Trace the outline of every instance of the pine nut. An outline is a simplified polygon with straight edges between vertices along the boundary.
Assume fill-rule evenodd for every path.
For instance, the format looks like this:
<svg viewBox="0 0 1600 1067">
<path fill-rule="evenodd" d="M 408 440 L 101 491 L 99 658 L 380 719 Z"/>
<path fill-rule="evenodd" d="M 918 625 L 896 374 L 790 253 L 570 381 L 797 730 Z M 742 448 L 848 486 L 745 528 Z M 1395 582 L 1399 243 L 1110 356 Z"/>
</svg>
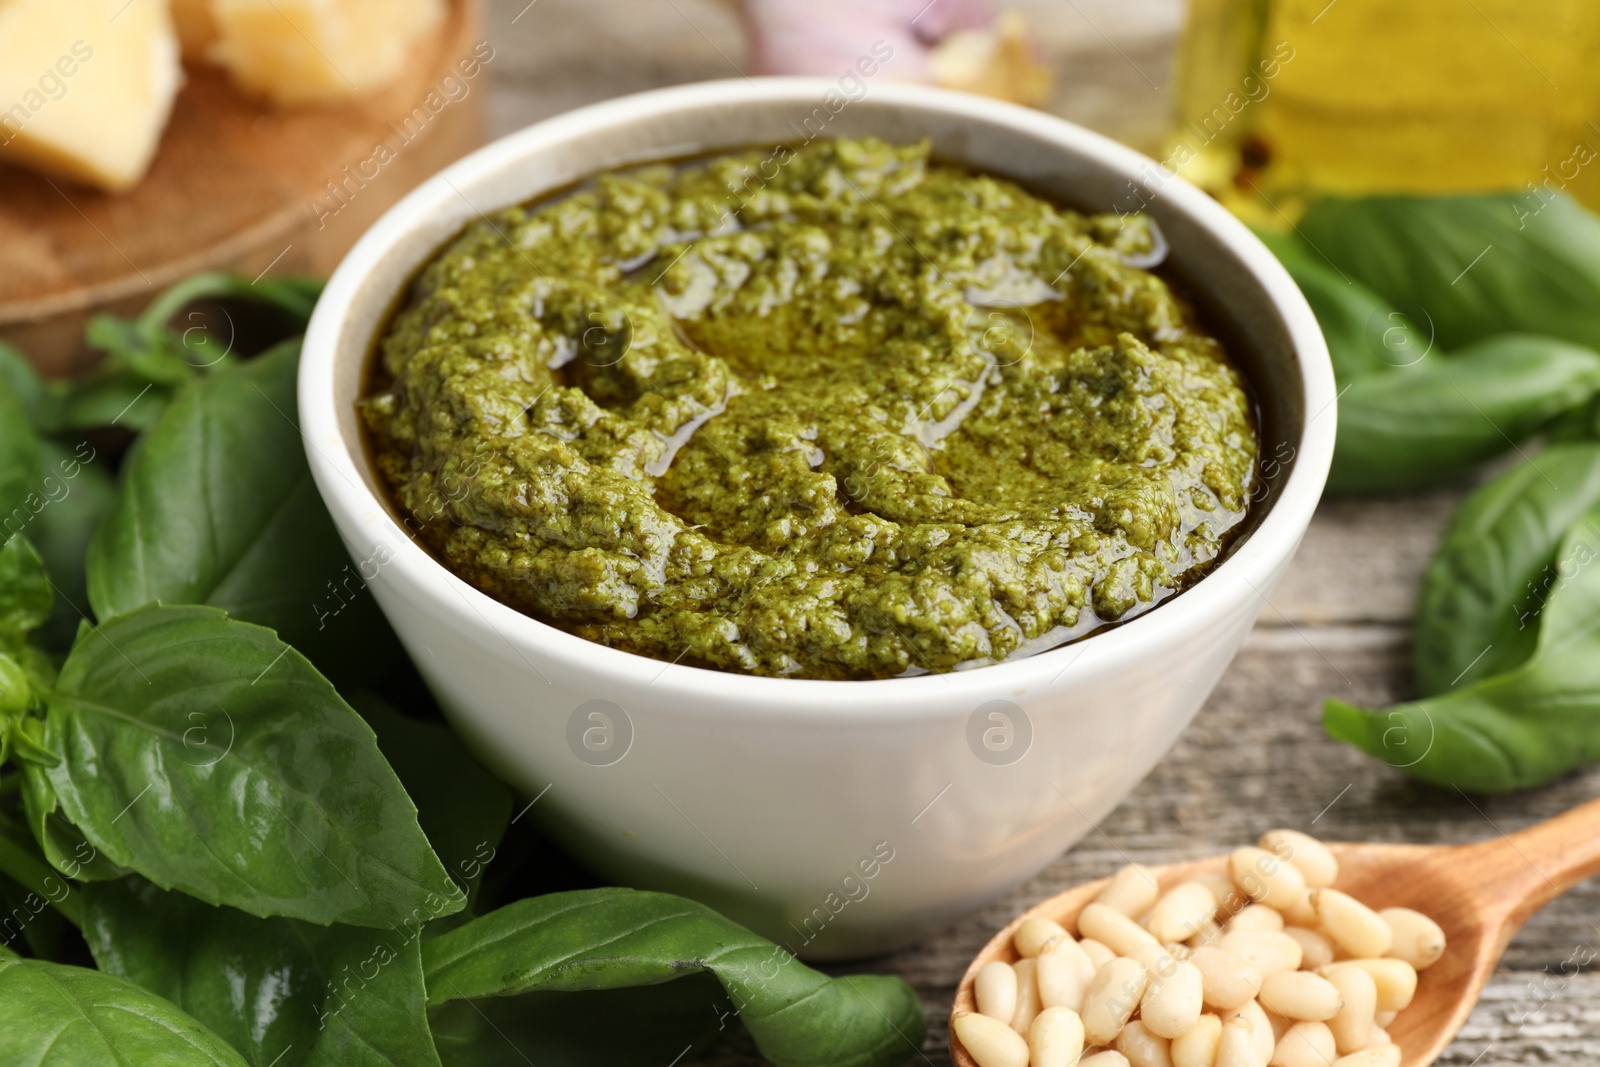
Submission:
<svg viewBox="0 0 1600 1067">
<path fill-rule="evenodd" d="M 1307 888 L 1304 877 L 1293 864 L 1262 848 L 1249 846 L 1234 850 L 1229 859 L 1229 872 L 1235 884 L 1245 896 L 1255 903 L 1262 903 L 1281 910 L 1294 904 Z"/>
<path fill-rule="evenodd" d="M 1401 908 L 1387 908 L 1377 913 L 1390 928 L 1392 939 L 1387 955 L 1405 961 L 1418 971 L 1423 970 L 1435 963 L 1442 956 L 1447 944 L 1442 928 L 1429 917 L 1411 909 Z"/>
<path fill-rule="evenodd" d="M 1203 977 L 1196 966 L 1188 962 L 1178 962 L 1160 983 L 1150 985 L 1142 998 L 1140 1013 L 1146 1027 L 1157 1036 L 1168 1039 L 1175 1039 L 1183 1036 L 1197 1025 L 1203 1006 Z"/>
<path fill-rule="evenodd" d="M 1172 1041 L 1170 1051 L 1174 1067 L 1214 1067 L 1223 1024 L 1219 1015 L 1203 1014 L 1191 1031 Z"/>
<path fill-rule="evenodd" d="M 1046 918 L 1036 917 L 1024 921 L 1018 928 L 1013 937 L 1013 943 L 1019 955 L 1024 958 L 1036 957 L 1046 950 L 1046 946 L 1054 939 L 1068 937 L 1067 931 L 1058 923 Z"/>
<path fill-rule="evenodd" d="M 1274 973 L 1265 978 L 1258 998 L 1263 1008 L 1294 1021 L 1325 1021 L 1337 1015 L 1343 1004 L 1338 989 L 1325 979 L 1309 972 L 1295 971 Z"/>
<path fill-rule="evenodd" d="M 1081 933 L 1104 944 L 1119 956 L 1127 956 L 1139 944 L 1160 945 L 1157 939 L 1127 915 L 1107 905 L 1092 902 L 1084 908 L 1079 917 L 1078 924 Z"/>
<path fill-rule="evenodd" d="M 1215 1067 L 1266 1067 L 1268 1060 L 1262 1055 L 1254 1032 L 1255 1028 L 1248 1018 L 1235 1014 L 1222 1025 L 1216 1054 Z"/>
<path fill-rule="evenodd" d="M 1086 974 L 1086 980 L 1091 977 L 1099 966 L 1090 955 L 1085 946 L 1068 936 L 1050 942 L 1048 951 L 1043 955 L 1058 955 L 1071 960 Z M 1106 949 L 1105 959 L 1110 959 L 1113 955 Z"/>
<path fill-rule="evenodd" d="M 1096 897 L 1094 902 L 1110 907 L 1135 920 L 1142 918 L 1160 896 L 1158 879 L 1148 868 L 1138 864 L 1130 864 L 1119 869 Z"/>
<path fill-rule="evenodd" d="M 1326 1024 L 1321 1022 L 1297 1022 L 1279 1038 L 1270 1062 L 1273 1067 L 1327 1067 L 1338 1055 L 1334 1038 Z"/>
<path fill-rule="evenodd" d="M 1036 961 L 1032 959 L 1022 959 L 1012 966 L 1017 978 L 1017 1002 L 1016 1011 L 1011 1021 L 1011 1027 L 1020 1034 L 1026 1034 L 1033 1020 L 1041 1009 L 1036 979 Z"/>
<path fill-rule="evenodd" d="M 1367 972 L 1359 968 L 1340 965 L 1324 968 L 1323 975 L 1339 992 L 1344 1005 L 1335 1017 L 1327 1022 L 1335 1038 L 1337 1051 L 1342 1055 L 1352 1053 L 1367 1046 L 1373 1026 L 1377 995 L 1375 982 Z"/>
<path fill-rule="evenodd" d="M 1265 976 L 1276 972 L 1298 970 L 1302 960 L 1302 951 L 1298 942 L 1288 935 L 1278 931 L 1245 930 L 1226 933 L 1219 943 L 1219 947 L 1244 959 Z"/>
<path fill-rule="evenodd" d="M 1170 1044 L 1168 1039 L 1152 1033 L 1142 1021 L 1136 1019 L 1129 1022 L 1119 1034 L 1116 1040 L 1116 1050 L 1124 1055 L 1132 1067 L 1173 1067 L 1170 1055 Z"/>
<path fill-rule="evenodd" d="M 1000 961 L 991 961 L 980 970 L 974 982 L 974 990 L 979 1014 L 1001 1021 L 1009 1025 L 1016 1014 L 1018 987 L 1017 974 L 1010 964 Z"/>
<path fill-rule="evenodd" d="M 1254 998 L 1262 987 L 1263 975 L 1252 964 L 1235 954 L 1221 948 L 1204 948 L 1196 950 L 1188 961 L 1201 972 L 1204 1003 L 1223 1010 L 1236 1010 Z"/>
<path fill-rule="evenodd" d="M 1119 958 L 1109 962 L 1097 972 L 1086 993 L 1081 1014 L 1086 1041 L 1094 1045 L 1109 1045 L 1125 1026 L 1142 998 L 1148 983 L 1146 968 L 1136 960 Z"/>
<path fill-rule="evenodd" d="M 1276 910 L 1261 904 L 1250 904 L 1240 910 L 1230 919 L 1225 928 L 1227 932 L 1246 930 L 1282 931 L 1285 927 L 1284 917 Z"/>
<path fill-rule="evenodd" d="M 1301 873 L 1307 886 L 1314 889 L 1330 886 L 1336 882 L 1339 869 L 1338 860 L 1322 841 L 1298 831 L 1287 829 L 1277 829 L 1266 832 L 1259 841 L 1259 846 L 1291 862 Z"/>
<path fill-rule="evenodd" d="M 1195 875 L 1192 880 L 1205 885 L 1211 890 L 1218 903 L 1218 915 L 1231 915 L 1249 902 L 1237 888 L 1225 870 L 1212 870 Z"/>
<path fill-rule="evenodd" d="M 1054 939 L 1047 944 L 1046 949 L 1041 955 L 1059 955 L 1077 962 L 1092 973 L 1095 968 L 1087 952 L 1082 945 L 1068 934 L 1062 937 Z"/>
<path fill-rule="evenodd" d="M 1336 890 L 1324 888 L 1313 891 L 1312 903 L 1323 931 L 1356 958 L 1381 958 L 1390 948 L 1392 936 L 1389 926 L 1375 911 L 1346 894 Z"/>
<path fill-rule="evenodd" d="M 1078 1062 L 1084 1047 L 1084 1035 L 1081 1020 L 1075 1011 L 1062 1007 L 1049 1007 L 1039 1013 L 1030 1028 L 1027 1041 L 1030 1052 L 1030 1067 L 1071 1067 Z"/>
<path fill-rule="evenodd" d="M 1019 923 L 1011 939 L 1019 960 L 986 964 L 973 980 L 979 1011 L 951 1017 L 958 1038 L 981 1067 L 1400 1067 L 1402 1056 L 1386 1029 L 1415 997 L 1418 970 L 1439 961 L 1447 947 L 1440 924 L 1413 908 L 1387 908 L 1379 912 L 1332 886 L 1340 871 L 1333 850 L 1299 831 L 1278 829 L 1227 855 L 1223 871 L 1211 868 L 1162 892 L 1153 871 L 1133 863 L 1119 870 L 1069 925 L 1038 916 Z M 1004 1019 L 1007 1041 L 993 1036 Z M 1027 1052 L 1019 1060 L 1017 1037 Z"/>
<path fill-rule="evenodd" d="M 1374 980 L 1376 993 L 1376 1011 L 1403 1011 L 1411 1002 L 1415 993 L 1417 982 L 1417 971 L 1408 963 L 1399 959 L 1372 959 L 1362 958 L 1337 963 L 1324 970 L 1352 967 L 1361 969 Z"/>
<path fill-rule="evenodd" d="M 1223 935 L 1224 930 L 1214 919 L 1202 925 L 1201 929 L 1184 943 L 1192 950 L 1215 945 Z"/>
<path fill-rule="evenodd" d="M 1212 891 L 1200 882 L 1188 881 L 1176 887 L 1158 899 L 1143 922 L 1145 927 L 1160 943 L 1181 942 L 1194 935 L 1208 921 L 1213 919 L 1217 908 L 1217 901 Z"/>
<path fill-rule="evenodd" d="M 981 1014 L 958 1012 L 952 1016 L 952 1026 L 958 1039 L 979 1067 L 1029 1067 L 1029 1048 L 1027 1042 L 1015 1031 L 1004 1023 Z"/>
<path fill-rule="evenodd" d="M 1080 1061 L 1078 1067 L 1130 1067 L 1129 1062 L 1121 1053 L 1113 1050 L 1104 1050 L 1088 1056 Z"/>
<path fill-rule="evenodd" d="M 1302 949 L 1301 969 L 1312 971 L 1330 964 L 1334 961 L 1334 946 L 1328 938 L 1319 932 L 1302 927 L 1287 926 L 1283 932 L 1295 940 Z"/>
<path fill-rule="evenodd" d="M 1399 1067 L 1402 1059 L 1401 1050 L 1395 1044 L 1369 1049 L 1343 1056 L 1333 1062 L 1333 1067 Z"/>
<path fill-rule="evenodd" d="M 1308 889 L 1289 906 L 1281 910 L 1287 925 L 1309 928 L 1314 928 L 1319 924 L 1319 920 L 1311 901 L 1311 894 L 1315 891 Z"/>
<path fill-rule="evenodd" d="M 1087 937 L 1078 941 L 1078 945 L 1088 957 L 1096 970 L 1112 959 L 1116 958 L 1116 953 L 1100 941 Z"/>
<path fill-rule="evenodd" d="M 1036 958 L 1034 974 L 1038 998 L 1043 1009 L 1066 1008 L 1076 1012 L 1081 1010 L 1086 991 L 1095 971 L 1087 956 L 1080 952 L 1076 955 L 1060 952 L 1047 953 Z"/>
<path fill-rule="evenodd" d="M 1151 985 L 1159 984 L 1172 974 L 1180 961 L 1168 946 L 1154 945 L 1139 945 L 1126 958 L 1136 959 L 1145 966 Z"/>
<path fill-rule="evenodd" d="M 1270 1060 L 1276 1041 L 1276 1033 L 1267 1014 L 1258 1001 L 1252 1000 L 1239 1009 L 1237 1014 L 1248 1020 L 1252 1026 L 1252 1033 L 1258 1049 L 1260 1064 L 1266 1064 Z"/>
</svg>

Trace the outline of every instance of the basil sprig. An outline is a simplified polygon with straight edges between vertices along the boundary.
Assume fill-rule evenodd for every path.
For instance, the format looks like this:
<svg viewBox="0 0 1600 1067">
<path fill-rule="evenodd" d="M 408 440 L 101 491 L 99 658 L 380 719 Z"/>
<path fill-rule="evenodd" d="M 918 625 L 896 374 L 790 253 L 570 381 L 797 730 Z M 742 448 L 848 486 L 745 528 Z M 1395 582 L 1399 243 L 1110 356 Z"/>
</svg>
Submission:
<svg viewBox="0 0 1600 1067">
<path fill-rule="evenodd" d="M 1337 270 L 1383 297 L 1417 322 L 1432 322 L 1438 344 L 1448 350 L 1501 333 L 1537 333 L 1595 348 L 1600 347 L 1600 219 L 1566 194 L 1557 191 L 1537 201 L 1518 193 L 1467 196 L 1328 198 L 1313 203 L 1297 225 L 1298 233 Z"/>
<path fill-rule="evenodd" d="M 1338 399 L 1339 427 L 1329 488 L 1337 492 L 1394 492 L 1420 489 L 1443 482 L 1514 447 L 1556 417 L 1600 395 L 1600 353 L 1555 339 L 1530 335 L 1502 335 L 1468 345 L 1447 357 L 1429 358 L 1408 372 L 1369 375 L 1352 381 Z"/>
<path fill-rule="evenodd" d="M 660 985 L 703 970 L 715 976 L 764 1056 L 779 1067 L 885 1067 L 903 1062 L 920 1047 L 925 1025 L 917 996 L 898 979 L 874 976 L 830 978 L 798 962 L 786 949 L 754 935 L 702 905 L 670 895 L 621 889 L 607 889 L 545 895 L 515 902 L 427 942 L 422 952 L 431 1005 L 535 993 L 565 993 Z"/>
<path fill-rule="evenodd" d="M 162 293 L 133 321 L 105 314 L 93 315 L 86 328 L 86 343 L 104 356 L 91 372 L 73 379 L 42 381 L 18 352 L 0 345 L 0 376 L 25 406 L 32 425 L 42 434 L 59 435 L 110 427 L 137 432 L 153 426 L 169 401 L 188 384 L 235 365 L 253 348 L 260 335 L 247 332 L 249 322 L 263 312 L 274 323 L 268 332 L 284 338 L 303 331 L 322 286 L 321 280 L 295 277 L 261 279 L 253 284 L 231 274 L 211 272 L 191 276 Z M 220 307 L 218 324 L 192 307 L 200 302 Z"/>
<path fill-rule="evenodd" d="M 1519 464 L 1472 493 L 1458 510 L 1424 576 L 1414 640 L 1414 669 L 1417 692 L 1426 697 L 1520 667 L 1534 652 L 1546 602 L 1567 577 L 1556 568 L 1575 565 L 1558 557 L 1558 545 L 1571 527 L 1600 504 L 1600 442 L 1553 445 L 1539 453 L 1535 461 Z"/>
<path fill-rule="evenodd" d="M 1571 201 L 1560 197 L 1530 222 L 1519 196 L 1329 198 L 1312 204 L 1292 236 L 1262 235 L 1305 294 L 1325 334 L 1339 386 L 1337 443 L 1328 485 L 1333 492 L 1376 493 L 1408 491 L 1439 484 L 1517 446 L 1533 434 L 1594 405 L 1600 388 L 1600 221 Z M 1591 234 L 1595 241 L 1573 240 L 1573 234 Z"/>
<path fill-rule="evenodd" d="M 1417 700 L 1372 712 L 1332 699 L 1323 708 L 1326 731 L 1421 779 L 1468 789 L 1496 791 L 1536 785 L 1600 757 L 1600 610 L 1600 591 L 1592 559 L 1600 483 L 1600 219 L 1561 193 L 1537 202 L 1518 196 L 1328 198 L 1311 204 L 1291 236 L 1263 235 L 1310 301 L 1330 348 L 1340 386 L 1337 445 L 1328 487 L 1334 491 L 1381 492 L 1418 489 L 1453 478 L 1543 432 L 1558 442 L 1482 487 L 1462 505 L 1425 576 L 1414 643 Z"/>
<path fill-rule="evenodd" d="M 1568 530 L 1557 549 L 1558 578 L 1539 610 L 1537 641 L 1529 658 L 1518 667 L 1438 695 L 1373 713 L 1335 699 L 1326 702 L 1323 725 L 1332 737 L 1352 744 L 1422 780 L 1472 791 L 1501 792 L 1535 786 L 1600 758 L 1600 512 L 1590 512 Z"/>
<path fill-rule="evenodd" d="M 109 620 L 82 637 L 66 660 L 45 714 L 44 746 L 60 758 L 47 772 L 63 813 L 102 854 L 165 887 L 254 914 L 371 926 L 396 925 L 423 907 L 431 917 L 460 910 L 463 901 L 417 824 L 416 810 L 380 752 L 371 730 L 304 658 L 267 629 L 234 620 L 213 607 L 152 605 Z"/>
<path fill-rule="evenodd" d="M 127 457 L 119 496 L 95 534 L 87 555 L 87 591 L 96 616 L 104 620 L 154 602 L 215 605 L 236 618 L 270 627 L 337 681 L 365 682 L 378 675 L 399 656 L 398 645 L 365 585 L 384 559 L 362 566 L 348 557 L 313 482 L 294 415 L 299 342 L 290 340 L 229 371 L 200 379 L 178 396 Z"/>
</svg>

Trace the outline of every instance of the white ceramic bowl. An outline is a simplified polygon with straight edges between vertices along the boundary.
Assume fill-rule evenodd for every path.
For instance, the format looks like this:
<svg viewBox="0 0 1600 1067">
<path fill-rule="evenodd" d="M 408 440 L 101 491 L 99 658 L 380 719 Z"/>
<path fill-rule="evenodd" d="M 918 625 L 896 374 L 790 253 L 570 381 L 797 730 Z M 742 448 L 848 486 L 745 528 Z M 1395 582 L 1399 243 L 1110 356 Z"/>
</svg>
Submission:
<svg viewBox="0 0 1600 1067">
<path fill-rule="evenodd" d="M 536 802 L 532 814 L 597 871 L 622 883 L 688 892 L 811 957 L 865 954 L 896 945 L 1021 883 L 1082 836 L 1141 780 L 1186 726 L 1234 655 L 1298 544 L 1322 490 L 1335 439 L 1334 377 L 1310 308 L 1268 250 L 1218 204 L 1131 149 L 1039 112 L 963 94 L 875 83 L 854 101 L 823 78 L 712 82 L 630 96 L 565 114 L 499 140 L 436 175 L 387 212 L 340 264 L 317 308 L 305 342 L 298 392 L 303 434 L 315 480 L 353 557 L 381 563 L 370 587 L 452 721 L 494 770 Z M 655 661 L 573 637 L 498 603 L 451 574 L 408 537 L 366 463 L 354 407 L 374 336 L 415 270 L 470 220 L 604 170 L 651 159 L 803 140 L 808 136 L 931 139 L 939 157 L 1016 178 L 1064 203 L 1096 212 L 1146 207 L 1171 242 L 1170 262 L 1235 350 L 1257 390 L 1264 414 L 1263 463 L 1269 474 L 1250 532 L 1209 576 L 1152 612 L 1076 644 L 998 665 L 940 675 L 848 682 L 749 677 Z"/>
</svg>

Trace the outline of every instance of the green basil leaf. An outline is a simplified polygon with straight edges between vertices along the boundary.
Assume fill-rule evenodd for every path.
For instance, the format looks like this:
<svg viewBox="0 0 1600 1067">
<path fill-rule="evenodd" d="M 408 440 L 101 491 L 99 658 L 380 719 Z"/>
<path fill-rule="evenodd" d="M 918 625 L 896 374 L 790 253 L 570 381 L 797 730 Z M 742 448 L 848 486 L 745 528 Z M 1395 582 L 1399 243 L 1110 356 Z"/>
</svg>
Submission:
<svg viewBox="0 0 1600 1067">
<path fill-rule="evenodd" d="M 107 352 L 107 377 L 122 376 L 144 383 L 178 390 L 202 373 L 232 363 L 233 336 L 219 342 L 202 326 L 175 329 L 173 319 L 185 308 L 198 302 L 242 300 L 262 302 L 284 313 L 297 333 L 303 331 L 323 284 L 319 280 L 290 277 L 249 282 L 240 276 L 217 271 L 193 275 L 171 286 L 147 306 L 137 319 L 131 321 L 104 314 L 91 317 L 85 333 L 89 345 Z"/>
<path fill-rule="evenodd" d="M 47 905 L 52 907 L 75 924 L 81 922 L 81 903 L 73 894 L 71 885 L 47 863 L 26 827 L 8 814 L 0 814 L 0 871 L 25 891 L 29 904 L 27 911 L 21 915 L 13 915 L 0 919 L 0 931 L 8 945 Z"/>
<path fill-rule="evenodd" d="M 1563 577 L 1555 570 L 1558 544 L 1571 525 L 1600 503 L 1600 443 L 1555 444 L 1475 491 L 1459 508 L 1424 577 L 1414 641 L 1416 685 L 1421 696 L 1429 696 L 1519 667 L 1533 653 L 1537 640 L 1539 615 L 1550 592 Z"/>
<path fill-rule="evenodd" d="M 159 1064 L 163 1067 L 247 1067 L 245 1061 L 228 1045 L 187 1014 L 165 1000 L 125 980 L 95 970 L 0 955 L 0 1063 L 46 1067 L 124 1067 Z"/>
<path fill-rule="evenodd" d="M 29 710 L 38 701 L 38 695 L 27 670 L 10 652 L 21 652 L 13 643 L 0 643 L 0 765 L 9 760 L 11 751 L 13 722 L 20 714 Z"/>
<path fill-rule="evenodd" d="M 1259 233 L 1290 274 L 1314 312 L 1326 340 L 1338 382 L 1343 386 L 1366 376 L 1420 365 L 1430 354 L 1432 339 L 1417 331 L 1404 314 L 1360 284 L 1347 277 L 1316 255 L 1303 241 L 1275 234 Z"/>
<path fill-rule="evenodd" d="M 0 342 L 0 391 L 8 389 L 36 430 L 45 431 L 49 425 L 48 415 L 52 400 L 50 388 L 23 354 L 10 345 Z"/>
<path fill-rule="evenodd" d="M 234 299 L 262 301 L 283 310 L 301 329 L 306 325 L 324 284 L 320 279 L 297 276 L 279 276 L 250 282 L 238 275 L 220 272 L 206 272 L 193 275 L 173 285 L 148 306 L 133 325 L 134 331 L 149 344 L 156 343 L 168 330 L 172 319 L 185 307 L 198 301 Z"/>
<path fill-rule="evenodd" d="M 45 858 L 56 870 L 75 880 L 106 880 L 123 877 L 128 871 L 100 853 L 66 817 L 60 810 L 59 801 L 45 766 L 34 761 L 21 764 L 23 808 L 27 823 Z"/>
<path fill-rule="evenodd" d="M 0 719 L 0 753 L 6 760 L 18 762 L 25 767 L 29 765 L 50 766 L 57 762 L 57 757 L 44 746 L 44 724 L 40 719 L 29 713 L 16 713 L 14 704 L 13 711 Z M 43 712 L 42 697 L 50 692 L 51 686 L 44 674 L 35 667 L 25 669 L 28 692 L 26 710 Z M 12 666 L 19 656 L 27 660 L 29 652 L 37 651 L 26 645 L 14 649 L 6 658 Z"/>
<path fill-rule="evenodd" d="M 601 889 L 559 893 L 517 901 L 423 943 L 424 968 L 431 1004 L 537 992 L 564 992 L 655 985 L 701 971 L 711 971 L 726 990 L 764 1057 L 780 1067 L 888 1067 L 902 1063 L 919 1048 L 926 1026 L 916 994 L 900 979 L 878 976 L 830 978 L 798 962 L 787 950 L 752 933 L 702 905 L 673 895 L 618 889 Z"/>
<path fill-rule="evenodd" d="M 1538 642 L 1532 656 L 1516 669 L 1440 695 L 1371 712 L 1333 699 L 1324 704 L 1324 727 L 1332 737 L 1355 746 L 1424 781 L 1471 791 L 1492 793 L 1534 787 L 1600 758 L 1600 512 L 1591 511 L 1568 531 L 1557 550 L 1559 582 L 1554 585 L 1539 620 Z"/>
<path fill-rule="evenodd" d="M 1432 322 L 1439 342 L 1446 350 L 1500 333 L 1520 332 L 1544 334 L 1600 348 L 1600 219 L 1562 192 L 1542 204 L 1520 194 L 1469 196 L 1332 198 L 1313 203 L 1298 224 L 1299 232 L 1338 268 L 1402 310 L 1416 323 Z"/>
<path fill-rule="evenodd" d="M 314 485 L 294 421 L 298 344 L 290 342 L 248 362 L 205 379 L 182 393 L 135 447 L 126 464 L 120 495 L 91 541 L 87 564 L 89 600 L 102 620 L 153 602 L 214 605 L 241 619 L 269 627 L 341 683 L 375 675 L 394 659 L 398 646 L 362 579 L 372 576 L 350 560 Z"/>
<path fill-rule="evenodd" d="M 1559 442 L 1600 440 L 1600 403 L 1592 402 L 1586 405 L 1570 410 L 1556 419 L 1543 431 L 1543 435 L 1548 441 Z"/>
<path fill-rule="evenodd" d="M 156 606 L 110 619 L 78 641 L 64 664 L 49 703 L 44 741 L 61 760 L 47 771 L 63 813 L 101 854 L 165 887 L 261 916 L 281 915 L 318 922 L 393 927 L 422 908 L 435 915 L 459 911 L 463 900 L 417 825 L 415 808 L 378 750 L 371 730 L 306 660 L 268 630 L 234 620 L 214 608 Z"/>
<path fill-rule="evenodd" d="M 23 535 L 15 534 L 0 545 L 0 637 L 20 637 L 39 627 L 49 618 L 53 600 L 53 593 L 45 565 L 31 542 Z"/>
<path fill-rule="evenodd" d="M 1592 350 L 1544 337 L 1510 334 L 1468 346 L 1449 358 L 1432 360 L 1404 374 L 1369 375 L 1348 386 L 1338 400 L 1338 435 L 1329 489 L 1341 492 L 1387 492 L 1411 490 L 1441 482 L 1514 446 L 1563 411 L 1582 405 L 1600 392 L 1600 356 Z"/>
<path fill-rule="evenodd" d="M 179 354 L 179 346 L 171 343 L 164 325 L 154 331 L 143 330 L 137 323 L 107 314 L 98 314 L 89 319 L 85 330 L 86 344 L 107 354 L 100 376 L 107 379 L 118 377 L 145 385 L 164 387 L 171 391 L 178 390 L 198 376 L 201 366 Z"/>
<path fill-rule="evenodd" d="M 154 426 L 177 391 L 172 387 L 154 385 L 124 370 L 106 367 L 86 377 L 64 382 L 56 393 L 53 418 L 48 428 L 51 432 L 62 433 L 110 427 L 141 433 Z"/>
<path fill-rule="evenodd" d="M 116 425 L 139 433 L 152 427 L 175 396 L 195 380 L 238 364 L 233 350 L 239 326 L 226 338 L 214 337 L 208 329 L 197 325 L 175 330 L 173 319 L 183 308 L 198 301 L 250 300 L 278 310 L 292 332 L 302 332 L 321 288 L 320 280 L 281 277 L 251 283 L 235 275 L 208 273 L 189 277 L 165 291 L 134 321 L 103 314 L 92 317 L 86 326 L 86 342 L 107 354 L 99 367 L 86 376 L 45 386 L 35 423 L 43 432 L 60 432 Z M 272 333 L 283 336 L 283 322 Z"/>
<path fill-rule="evenodd" d="M 10 537 L 25 528 L 37 512 L 28 503 L 37 499 L 36 479 L 39 466 L 39 442 L 23 404 L 5 381 L 0 381 L 0 537 Z"/>
<path fill-rule="evenodd" d="M 435 1043 L 445 1067 L 526 1067 L 530 1062 L 542 1067 L 587 1067 L 599 1063 L 611 1067 L 664 1067 L 711 1046 L 724 1028 L 735 1025 L 737 1017 L 720 984 L 710 974 L 693 974 L 657 986 L 565 993 L 539 993 L 446 1004 L 430 1012 Z"/>
<path fill-rule="evenodd" d="M 214 907 L 135 878 L 88 887 L 84 935 L 99 967 L 165 997 L 223 1037 L 255 1067 L 440 1067 L 429 1028 L 419 950 L 421 919 L 393 930 L 317 926 L 284 918 L 260 919 L 229 908 Z"/>
<path fill-rule="evenodd" d="M 378 745 L 418 809 L 418 822 L 448 873 L 467 894 L 469 908 L 476 894 L 484 868 L 493 860 L 512 816 L 512 797 L 509 789 L 495 778 L 466 750 L 455 733 L 444 725 L 404 716 L 374 694 L 355 694 L 350 701 L 376 733 Z"/>
<path fill-rule="evenodd" d="M 90 608 L 87 595 L 86 556 L 92 534 L 117 498 L 108 463 L 88 442 L 80 442 L 71 448 L 48 437 L 41 441 L 42 483 L 49 504 L 38 513 L 34 528 L 37 548 L 57 594 L 51 614 L 34 639 L 49 649 L 64 653 L 71 643 L 77 627 Z"/>
</svg>

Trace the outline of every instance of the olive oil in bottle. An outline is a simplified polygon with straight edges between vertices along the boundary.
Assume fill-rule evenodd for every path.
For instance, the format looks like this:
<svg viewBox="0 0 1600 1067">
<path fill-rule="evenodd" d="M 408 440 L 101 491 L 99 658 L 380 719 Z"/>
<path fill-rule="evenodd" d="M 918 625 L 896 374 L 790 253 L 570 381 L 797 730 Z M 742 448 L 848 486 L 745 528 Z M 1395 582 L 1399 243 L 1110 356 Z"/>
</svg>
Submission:
<svg viewBox="0 0 1600 1067">
<path fill-rule="evenodd" d="M 1169 166 L 1209 190 L 1250 221 L 1285 226 L 1309 197 L 1323 194 L 1434 193 L 1521 191 L 1536 197 L 1560 189 L 1600 207 L 1600 2 L 1589 0 L 1193 0 L 1178 60 L 1176 114 L 1168 151 Z"/>
</svg>

